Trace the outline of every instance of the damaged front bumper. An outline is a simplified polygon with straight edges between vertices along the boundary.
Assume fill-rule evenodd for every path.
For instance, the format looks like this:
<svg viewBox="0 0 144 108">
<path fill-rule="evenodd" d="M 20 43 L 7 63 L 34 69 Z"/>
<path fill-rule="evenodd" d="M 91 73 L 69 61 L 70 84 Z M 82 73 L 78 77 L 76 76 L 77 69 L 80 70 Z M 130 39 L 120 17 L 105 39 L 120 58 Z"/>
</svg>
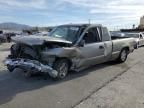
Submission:
<svg viewBox="0 0 144 108">
<path fill-rule="evenodd" d="M 58 72 L 51 67 L 47 65 L 45 65 L 39 62 L 40 61 L 25 59 L 19 58 L 17 59 L 6 59 L 4 62 L 4 63 L 6 66 L 10 66 L 14 68 L 21 68 L 22 69 L 26 72 L 30 72 L 31 74 L 36 73 L 40 73 L 40 72 L 44 73 L 48 73 L 51 77 L 56 78 L 58 74 Z"/>
</svg>

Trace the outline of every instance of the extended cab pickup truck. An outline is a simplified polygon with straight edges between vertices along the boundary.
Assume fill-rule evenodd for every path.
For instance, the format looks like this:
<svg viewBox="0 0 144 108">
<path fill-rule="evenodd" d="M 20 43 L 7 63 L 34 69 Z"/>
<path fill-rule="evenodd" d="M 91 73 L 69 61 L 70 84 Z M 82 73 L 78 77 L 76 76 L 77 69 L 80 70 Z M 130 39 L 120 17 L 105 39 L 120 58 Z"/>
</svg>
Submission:
<svg viewBox="0 0 144 108">
<path fill-rule="evenodd" d="M 5 61 L 5 64 L 10 72 L 11 72 L 16 68 L 20 68 L 24 70 L 25 74 L 29 76 L 31 75 L 39 72 L 48 73 L 52 78 L 57 79 L 61 79 L 65 78 L 69 71 L 70 70 L 74 70 L 78 71 L 92 65 L 103 63 L 109 61 L 113 61 L 115 60 L 121 62 L 125 62 L 129 53 L 133 52 L 134 48 L 135 41 L 133 38 L 115 39 L 117 38 L 112 39 L 109 32 L 107 28 L 102 26 L 103 25 L 80 24 L 71 24 L 69 25 L 62 25 L 55 28 L 49 35 L 50 36 L 32 36 L 13 37 L 12 39 L 16 44 L 12 45 L 11 49 L 11 53 L 7 58 Z"/>
</svg>

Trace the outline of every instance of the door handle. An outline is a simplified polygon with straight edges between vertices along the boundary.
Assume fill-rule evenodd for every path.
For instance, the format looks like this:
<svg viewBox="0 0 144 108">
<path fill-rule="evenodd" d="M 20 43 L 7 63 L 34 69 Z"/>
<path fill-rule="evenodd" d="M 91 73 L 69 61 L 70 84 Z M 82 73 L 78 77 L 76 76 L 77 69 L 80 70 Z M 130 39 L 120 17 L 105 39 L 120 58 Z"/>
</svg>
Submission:
<svg viewBox="0 0 144 108">
<path fill-rule="evenodd" d="M 104 46 L 99 46 L 99 49 L 104 49 Z"/>
</svg>

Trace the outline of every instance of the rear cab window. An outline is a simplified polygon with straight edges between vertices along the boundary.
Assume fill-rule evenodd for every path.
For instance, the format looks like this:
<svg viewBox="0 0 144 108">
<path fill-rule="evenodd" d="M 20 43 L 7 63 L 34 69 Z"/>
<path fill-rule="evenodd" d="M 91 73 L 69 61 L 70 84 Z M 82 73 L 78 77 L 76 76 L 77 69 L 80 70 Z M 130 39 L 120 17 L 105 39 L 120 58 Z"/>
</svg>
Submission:
<svg viewBox="0 0 144 108">
<path fill-rule="evenodd" d="M 109 32 L 107 28 L 106 27 L 102 27 L 102 41 L 110 41 L 111 39 L 110 33 Z"/>
</svg>

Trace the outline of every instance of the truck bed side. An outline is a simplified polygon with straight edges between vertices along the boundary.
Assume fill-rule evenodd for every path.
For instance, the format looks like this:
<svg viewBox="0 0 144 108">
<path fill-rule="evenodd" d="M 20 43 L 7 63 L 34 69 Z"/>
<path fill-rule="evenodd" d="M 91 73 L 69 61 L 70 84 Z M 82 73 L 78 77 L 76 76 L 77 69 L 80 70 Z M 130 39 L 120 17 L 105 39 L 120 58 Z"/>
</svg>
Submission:
<svg viewBox="0 0 144 108">
<path fill-rule="evenodd" d="M 112 55 L 112 59 L 114 59 L 118 58 L 118 57 L 120 53 L 123 48 L 127 48 L 129 52 L 129 53 L 133 51 L 134 49 L 134 39 L 132 38 L 120 38 L 122 39 L 118 39 L 112 40 L 113 46 Z"/>
</svg>

